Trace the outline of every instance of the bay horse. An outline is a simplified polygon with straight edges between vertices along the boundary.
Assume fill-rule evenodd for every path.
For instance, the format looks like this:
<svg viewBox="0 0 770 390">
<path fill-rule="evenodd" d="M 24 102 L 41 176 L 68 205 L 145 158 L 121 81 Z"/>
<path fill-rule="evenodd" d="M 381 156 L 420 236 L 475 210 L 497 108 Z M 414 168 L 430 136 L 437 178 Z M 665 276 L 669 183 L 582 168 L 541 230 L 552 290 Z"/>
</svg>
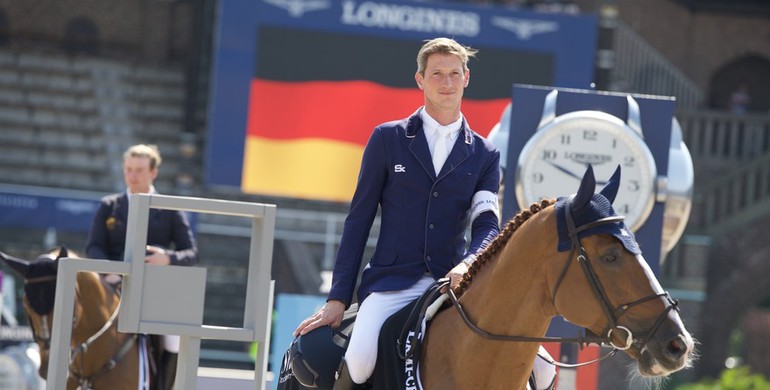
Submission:
<svg viewBox="0 0 770 390">
<path fill-rule="evenodd" d="M 117 317 L 120 301 L 119 291 L 94 272 L 78 272 L 76 279 L 76 294 L 72 330 L 70 360 L 68 368 L 67 390 L 138 390 L 150 389 L 150 367 L 145 336 L 117 332 Z M 46 379 L 50 352 L 58 258 L 78 257 L 63 246 L 38 257 L 32 262 L 16 258 L 0 252 L 0 258 L 24 279 L 24 289 L 23 306 L 29 318 L 34 338 L 39 347 L 41 356 L 40 376 Z"/>
<path fill-rule="evenodd" d="M 433 317 L 424 345 L 420 370 L 423 389 L 525 389 L 540 342 L 561 340 L 544 337 L 552 317 L 559 315 L 572 323 L 600 336 L 593 340 L 623 350 L 635 360 L 642 377 L 662 377 L 691 366 L 695 343 L 679 317 L 677 304 L 662 288 L 641 254 L 634 237 L 611 206 L 619 187 L 620 167 L 602 190 L 597 194 L 593 170 L 589 165 L 576 194 L 556 200 L 544 200 L 519 213 L 505 225 L 500 234 L 477 259 L 458 288 L 449 295 L 459 297 L 455 302 L 456 310 L 443 310 Z"/>
<path fill-rule="evenodd" d="M 589 164 L 576 194 L 533 204 L 506 223 L 498 236 L 477 258 L 456 290 L 449 290 L 440 299 L 449 300 L 454 307 L 435 312 L 440 303 L 424 304 L 449 282 L 440 279 L 417 303 L 426 319 L 432 316 L 424 341 L 417 337 L 391 344 L 381 334 L 380 349 L 397 349 L 400 360 L 394 372 L 388 366 L 394 355 L 378 354 L 378 363 L 371 381 L 374 389 L 477 390 L 525 390 L 537 358 L 557 366 L 565 366 L 537 354 L 542 342 L 597 343 L 615 348 L 605 358 L 621 349 L 637 362 L 638 371 L 643 377 L 660 378 L 693 365 L 694 342 L 678 314 L 678 304 L 662 288 L 644 258 L 634 236 L 612 208 L 620 184 L 620 166 L 598 194 L 593 169 Z M 295 339 L 285 354 L 279 377 L 279 390 L 333 389 L 334 372 L 344 353 L 344 339 L 352 325 L 344 320 L 340 329 L 321 327 Z M 573 338 L 544 337 L 554 316 L 561 316 L 573 324 L 586 329 L 586 335 Z M 415 380 L 392 382 L 405 370 L 418 373 Z M 386 323 L 402 324 L 395 314 Z M 535 383 L 537 388 L 552 387 L 554 383 Z M 405 326 L 400 335 L 418 333 Z M 416 311 L 407 306 L 401 312 Z"/>
</svg>

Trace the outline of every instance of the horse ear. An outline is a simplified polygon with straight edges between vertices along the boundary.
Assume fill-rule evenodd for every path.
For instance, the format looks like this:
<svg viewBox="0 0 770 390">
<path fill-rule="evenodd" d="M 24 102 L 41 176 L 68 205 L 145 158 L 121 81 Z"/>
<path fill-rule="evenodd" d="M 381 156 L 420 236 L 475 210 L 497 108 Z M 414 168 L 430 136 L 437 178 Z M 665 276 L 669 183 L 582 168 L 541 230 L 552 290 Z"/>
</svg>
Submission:
<svg viewBox="0 0 770 390">
<path fill-rule="evenodd" d="M 0 258 L 10 267 L 21 276 L 25 278 L 28 276 L 30 268 L 29 266 L 29 262 L 25 260 L 19 259 L 1 252 L 0 253 Z"/>
<path fill-rule="evenodd" d="M 59 253 L 57 257 L 57 259 L 64 258 L 68 257 L 68 251 L 66 247 L 67 246 L 62 245 L 60 248 Z"/>
<path fill-rule="evenodd" d="M 587 169 L 581 181 L 580 186 L 572 201 L 573 210 L 577 211 L 590 202 L 593 197 L 596 186 L 595 178 L 592 166 L 588 165 Z"/>
<path fill-rule="evenodd" d="M 613 203 L 618 191 L 620 185 L 621 167 L 622 166 L 618 165 L 614 173 L 605 186 L 600 192 L 603 196 L 604 195 L 609 201 L 611 205 Z"/>
</svg>

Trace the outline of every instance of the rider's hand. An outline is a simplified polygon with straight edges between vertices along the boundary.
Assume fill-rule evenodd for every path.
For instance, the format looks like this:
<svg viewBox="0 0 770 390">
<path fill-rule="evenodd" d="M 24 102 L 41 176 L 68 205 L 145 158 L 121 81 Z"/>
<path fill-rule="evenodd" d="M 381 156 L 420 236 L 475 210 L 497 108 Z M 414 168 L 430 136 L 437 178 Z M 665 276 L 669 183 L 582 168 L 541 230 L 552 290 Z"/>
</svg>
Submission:
<svg viewBox="0 0 770 390">
<path fill-rule="evenodd" d="M 293 333 L 294 337 L 305 334 L 317 328 L 325 325 L 329 325 L 333 328 L 339 327 L 342 321 L 345 309 L 345 303 L 338 300 L 329 300 L 320 310 L 302 322 Z"/>
<path fill-rule="evenodd" d="M 469 270 L 469 266 L 465 261 L 461 262 L 451 270 L 447 273 L 446 277 L 450 279 L 450 283 L 449 287 L 453 289 L 453 290 L 457 288 L 463 279 L 463 275 Z M 442 294 L 447 292 L 447 288 L 445 287 L 441 289 Z"/>
<path fill-rule="evenodd" d="M 166 265 L 170 265 L 170 257 L 167 253 L 165 249 L 159 247 L 147 245 L 146 250 L 147 253 L 145 259 L 145 263 L 151 264 Z"/>
</svg>

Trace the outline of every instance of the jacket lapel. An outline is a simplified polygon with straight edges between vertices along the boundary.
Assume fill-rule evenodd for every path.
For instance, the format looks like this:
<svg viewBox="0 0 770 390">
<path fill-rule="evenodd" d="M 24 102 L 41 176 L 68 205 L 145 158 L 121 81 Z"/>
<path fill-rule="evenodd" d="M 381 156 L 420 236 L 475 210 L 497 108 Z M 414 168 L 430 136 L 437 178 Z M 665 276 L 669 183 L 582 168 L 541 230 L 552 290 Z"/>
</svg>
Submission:
<svg viewBox="0 0 770 390">
<path fill-rule="evenodd" d="M 469 156 L 472 147 L 473 139 L 472 131 L 464 118 L 460 133 L 455 142 L 451 151 L 438 176 L 435 174 L 432 159 L 425 134 L 423 130 L 423 124 L 418 111 L 408 118 L 406 128 L 406 134 L 407 138 L 411 139 L 409 146 L 410 151 L 420 163 L 424 170 L 433 178 L 437 180 L 445 176 L 460 165 Z"/>
<path fill-rule="evenodd" d="M 128 218 L 129 204 L 128 194 L 124 192 L 117 200 L 117 207 L 115 211 L 120 220 L 127 222 Z"/>
<path fill-rule="evenodd" d="M 432 159 L 425 134 L 423 130 L 423 124 L 418 111 L 408 118 L 406 128 L 406 134 L 407 138 L 412 140 L 409 144 L 409 149 L 412 154 L 419 162 L 422 167 L 432 178 L 436 178 L 435 172 L 433 165 Z"/>
</svg>

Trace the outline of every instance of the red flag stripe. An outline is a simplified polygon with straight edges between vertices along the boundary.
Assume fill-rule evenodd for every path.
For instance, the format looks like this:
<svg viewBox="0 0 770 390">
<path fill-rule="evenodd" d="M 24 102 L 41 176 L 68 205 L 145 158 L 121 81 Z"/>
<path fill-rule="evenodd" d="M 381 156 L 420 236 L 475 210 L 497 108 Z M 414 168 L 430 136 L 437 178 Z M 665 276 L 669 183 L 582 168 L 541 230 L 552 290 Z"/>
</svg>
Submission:
<svg viewBox="0 0 770 390">
<path fill-rule="evenodd" d="M 333 82 L 324 81 L 302 82 L 283 82 L 255 79 L 251 82 L 250 105 L 247 128 L 248 135 L 279 140 L 317 138 L 364 145 L 374 127 L 383 122 L 406 117 L 415 111 L 423 102 L 422 91 L 416 88 L 408 89 L 387 87 L 368 81 L 355 81 Z M 462 110 L 472 129 L 485 136 L 498 120 L 509 99 L 481 100 L 466 99 L 463 103 Z"/>
</svg>

